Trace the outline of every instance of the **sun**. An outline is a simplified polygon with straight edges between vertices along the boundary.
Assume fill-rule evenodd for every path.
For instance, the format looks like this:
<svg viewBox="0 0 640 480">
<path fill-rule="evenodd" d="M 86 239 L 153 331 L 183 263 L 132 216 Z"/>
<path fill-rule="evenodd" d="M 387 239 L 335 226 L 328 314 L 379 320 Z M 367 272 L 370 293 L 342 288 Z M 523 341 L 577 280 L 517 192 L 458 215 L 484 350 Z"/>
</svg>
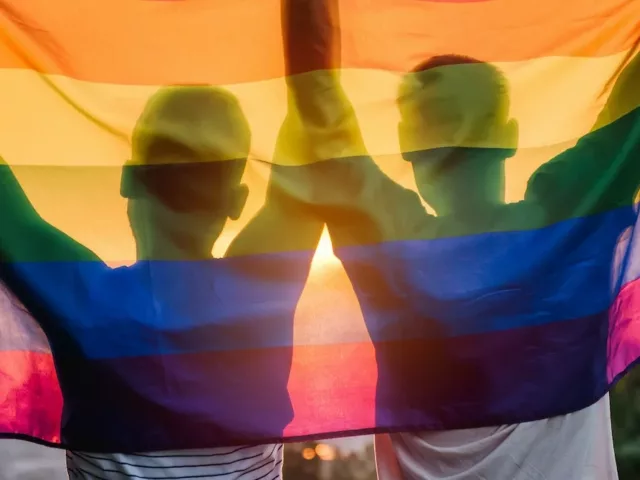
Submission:
<svg viewBox="0 0 640 480">
<path fill-rule="evenodd" d="M 325 267 L 331 265 L 339 264 L 339 260 L 335 257 L 330 237 L 326 226 L 323 231 L 315 252 L 312 264 L 312 269 Z"/>
</svg>

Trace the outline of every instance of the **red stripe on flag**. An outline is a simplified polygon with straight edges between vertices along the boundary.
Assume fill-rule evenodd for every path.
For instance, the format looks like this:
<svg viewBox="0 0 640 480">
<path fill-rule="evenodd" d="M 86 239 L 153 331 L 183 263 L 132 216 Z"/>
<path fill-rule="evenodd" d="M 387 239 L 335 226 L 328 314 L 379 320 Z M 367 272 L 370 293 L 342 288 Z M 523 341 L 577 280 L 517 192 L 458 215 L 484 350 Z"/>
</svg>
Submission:
<svg viewBox="0 0 640 480">
<path fill-rule="evenodd" d="M 629 283 L 622 288 L 610 310 L 609 322 L 610 328 L 608 350 L 607 376 L 609 382 L 613 381 L 617 376 L 625 371 L 627 367 L 640 358 L 640 278 Z"/>
<path fill-rule="evenodd" d="M 62 397 L 53 361 L 51 354 L 25 351 L 1 351 L 0 356 L 0 434 L 18 434 L 27 435 L 50 442 L 60 443 L 61 418 L 62 412 Z"/>
<path fill-rule="evenodd" d="M 285 430 L 285 436 L 290 437 L 323 433 L 316 430 L 319 424 L 325 432 L 336 432 L 344 429 L 347 424 L 351 430 L 368 429 L 375 424 L 375 401 L 377 376 L 377 369 L 373 344 L 363 343 L 357 344 L 319 345 L 295 346 L 292 370 L 288 387 L 295 414 L 293 420 Z"/>
</svg>

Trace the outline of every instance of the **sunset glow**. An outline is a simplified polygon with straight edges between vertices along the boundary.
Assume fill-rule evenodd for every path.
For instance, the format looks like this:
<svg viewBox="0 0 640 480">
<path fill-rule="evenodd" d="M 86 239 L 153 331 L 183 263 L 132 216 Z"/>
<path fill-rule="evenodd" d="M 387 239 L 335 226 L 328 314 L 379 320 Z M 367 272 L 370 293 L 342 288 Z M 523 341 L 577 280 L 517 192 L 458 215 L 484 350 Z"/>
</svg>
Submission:
<svg viewBox="0 0 640 480">
<path fill-rule="evenodd" d="M 323 231 L 321 238 L 316 249 L 312 264 L 312 271 L 317 268 L 326 266 L 330 264 L 339 264 L 339 260 L 335 257 L 330 237 L 326 227 Z"/>
</svg>

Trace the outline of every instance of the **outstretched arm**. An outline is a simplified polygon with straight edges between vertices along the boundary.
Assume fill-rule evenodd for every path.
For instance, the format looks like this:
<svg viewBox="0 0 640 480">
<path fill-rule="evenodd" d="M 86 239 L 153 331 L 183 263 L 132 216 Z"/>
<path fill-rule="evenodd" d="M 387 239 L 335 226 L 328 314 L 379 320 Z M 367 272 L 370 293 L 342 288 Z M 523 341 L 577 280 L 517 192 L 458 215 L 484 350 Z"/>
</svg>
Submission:
<svg viewBox="0 0 640 480">
<path fill-rule="evenodd" d="M 545 206 L 549 222 L 559 221 L 566 218 L 594 214 L 615 208 L 631 205 L 640 184 L 640 107 L 640 54 L 636 53 L 618 77 L 605 106 L 591 132 L 581 139 L 577 144 L 538 169 L 530 179 L 525 199 Z"/>
</svg>

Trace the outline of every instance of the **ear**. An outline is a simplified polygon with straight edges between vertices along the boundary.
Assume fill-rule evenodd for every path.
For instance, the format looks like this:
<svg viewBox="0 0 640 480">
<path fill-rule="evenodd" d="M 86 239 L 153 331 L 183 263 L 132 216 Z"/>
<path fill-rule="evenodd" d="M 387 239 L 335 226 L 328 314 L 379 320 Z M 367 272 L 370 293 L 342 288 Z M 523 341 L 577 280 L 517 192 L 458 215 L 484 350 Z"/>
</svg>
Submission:
<svg viewBox="0 0 640 480">
<path fill-rule="evenodd" d="M 135 168 L 131 161 L 127 161 L 122 169 L 121 176 L 120 193 L 123 198 L 131 199 L 136 197 L 136 187 Z"/>
<path fill-rule="evenodd" d="M 409 144 L 410 138 L 410 133 L 406 121 L 401 120 L 398 125 L 398 138 L 401 154 L 404 160 L 410 161 L 409 157 L 411 152 L 411 148 Z"/>
<path fill-rule="evenodd" d="M 517 151 L 519 140 L 519 125 L 516 119 L 512 118 L 506 123 L 505 128 L 505 139 L 510 148 L 511 151 L 507 158 L 513 157 Z"/>
<path fill-rule="evenodd" d="M 240 216 L 245 206 L 248 197 L 249 191 L 247 184 L 239 184 L 234 190 L 232 195 L 230 209 L 228 217 L 233 220 L 237 220 Z"/>
</svg>

